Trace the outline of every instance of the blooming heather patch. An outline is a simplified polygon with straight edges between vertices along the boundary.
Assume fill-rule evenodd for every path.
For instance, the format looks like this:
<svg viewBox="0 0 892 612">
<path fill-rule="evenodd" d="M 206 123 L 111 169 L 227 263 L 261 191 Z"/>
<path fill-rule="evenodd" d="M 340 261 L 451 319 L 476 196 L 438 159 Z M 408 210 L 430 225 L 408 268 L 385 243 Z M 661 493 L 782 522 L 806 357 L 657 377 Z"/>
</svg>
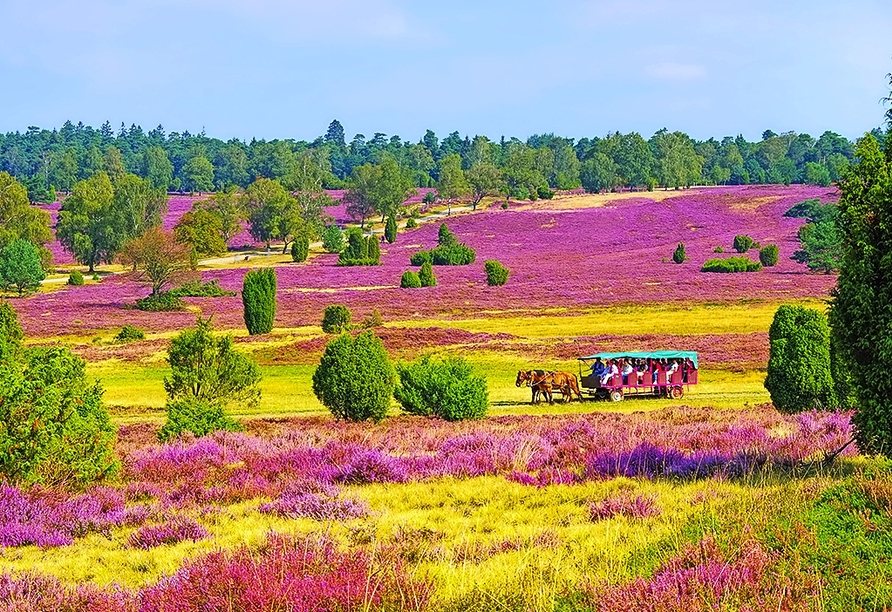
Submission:
<svg viewBox="0 0 892 612">
<path fill-rule="evenodd" d="M 818 580 L 805 572 L 794 580 L 788 575 L 772 570 L 779 560 L 755 540 L 747 540 L 734 555 L 724 555 L 712 537 L 706 537 L 699 543 L 686 546 L 681 553 L 658 568 L 652 577 L 638 579 L 626 584 L 591 589 L 591 600 L 598 612 L 684 612 L 726 609 L 732 601 L 734 610 L 780 610 L 786 612 L 813 610 L 820 598 Z"/>
<path fill-rule="evenodd" d="M 108 487 L 96 487 L 82 494 L 71 496 L 61 491 L 36 488 L 24 491 L 8 485 L 0 485 L 0 546 L 19 546 L 34 545 L 42 547 L 64 546 L 72 543 L 74 538 L 93 532 L 107 533 L 110 528 L 141 523 L 155 514 L 155 510 L 149 506 L 139 504 L 125 507 L 123 491 Z"/>
<path fill-rule="evenodd" d="M 149 525 L 142 527 L 132 534 L 128 541 L 129 545 L 134 548 L 148 549 L 162 545 L 168 545 L 186 541 L 197 541 L 209 537 L 209 533 L 202 525 L 187 517 L 176 517 L 171 520 L 157 525 Z"/>
<path fill-rule="evenodd" d="M 331 540 L 323 538 L 293 538 L 271 534 L 263 547 L 257 550 L 241 547 L 235 550 L 213 552 L 188 561 L 174 574 L 139 590 L 79 586 L 72 588 L 55 579 L 33 573 L 18 576 L 0 575 L 0 610 L 22 612 L 55 612 L 62 610 L 73 612 L 182 612 L 188 610 L 257 612 L 275 610 L 306 612 L 370 610 L 424 610 L 433 591 L 429 582 L 411 577 L 398 557 L 381 553 L 375 556 L 363 551 L 342 552 Z"/>
<path fill-rule="evenodd" d="M 306 492 L 297 492 L 289 490 L 284 492 L 279 498 L 272 502 L 259 505 L 260 513 L 274 514 L 291 518 L 307 517 L 317 520 L 333 520 L 338 521 L 362 517 L 368 514 L 368 509 L 364 503 L 355 500 L 324 496 L 319 494 Z"/>
<path fill-rule="evenodd" d="M 748 186 L 686 191 L 658 202 L 644 198 L 620 201 L 603 207 L 572 210 L 531 209 L 516 211 L 489 210 L 453 217 L 448 225 L 458 239 L 476 250 L 479 262 L 496 258 L 513 271 L 509 283 L 502 287 L 488 287 L 481 266 L 444 266 L 437 272 L 438 286 L 414 292 L 400 291 L 399 282 L 413 252 L 436 245 L 438 224 L 432 223 L 404 232 L 395 244 L 383 246 L 382 266 L 337 267 L 337 255 L 323 254 L 300 266 L 279 267 L 277 326 L 317 325 L 326 306 L 334 302 L 346 304 L 360 320 L 377 308 L 388 321 L 420 316 L 480 316 L 480 312 L 534 312 L 551 307 L 581 308 L 622 303 L 688 303 L 694 295 L 700 301 L 723 303 L 743 299 L 790 299 L 826 296 L 836 280 L 831 276 L 808 273 L 807 268 L 788 258 L 798 248 L 797 231 L 803 220 L 782 216 L 794 204 L 813 197 L 832 202 L 838 195 L 833 189 L 807 186 Z M 17 302 L 23 325 L 30 335 L 53 335 L 135 324 L 147 330 L 168 330 L 188 326 L 190 313 L 168 317 L 141 316 L 124 308 L 149 292 L 145 286 L 116 278 L 91 286 L 61 289 L 51 294 L 39 294 Z M 748 234 L 762 243 L 778 244 L 782 254 L 778 265 L 752 274 L 711 275 L 700 272 L 700 267 L 718 245 L 729 249 L 735 234 Z M 214 316 L 220 327 L 241 327 L 241 301 L 233 298 L 191 298 L 187 302 Z M 217 280 L 225 290 L 240 290 L 245 269 L 205 270 L 204 281 Z M 685 242 L 689 261 L 681 265 L 665 262 L 678 242 Z"/>
<path fill-rule="evenodd" d="M 612 518 L 616 516 L 624 516 L 630 518 L 646 518 L 660 515 L 661 511 L 659 507 L 655 496 L 639 495 L 633 496 L 629 491 L 624 491 L 599 501 L 592 502 L 589 507 L 589 514 L 592 521 L 597 521 Z"/>
</svg>

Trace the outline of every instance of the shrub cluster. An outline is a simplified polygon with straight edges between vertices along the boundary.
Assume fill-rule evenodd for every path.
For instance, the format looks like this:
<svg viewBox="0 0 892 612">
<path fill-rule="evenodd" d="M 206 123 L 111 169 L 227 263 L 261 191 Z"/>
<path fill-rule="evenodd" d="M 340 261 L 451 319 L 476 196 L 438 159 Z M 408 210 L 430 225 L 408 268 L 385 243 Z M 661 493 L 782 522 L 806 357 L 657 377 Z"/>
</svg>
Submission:
<svg viewBox="0 0 892 612">
<path fill-rule="evenodd" d="M 226 291 L 220 287 L 217 280 L 213 280 L 203 283 L 200 281 L 190 281 L 186 282 L 179 287 L 166 292 L 171 295 L 178 298 L 189 297 L 214 297 L 233 296 L 237 293 L 233 291 Z"/>
<path fill-rule="evenodd" d="M 178 399 L 168 401 L 165 408 L 167 417 L 166 421 L 158 433 L 158 437 L 161 442 L 167 442 L 188 431 L 197 437 L 201 437 L 217 431 L 242 431 L 243 427 L 225 413 L 225 406 L 221 400 L 212 400 L 190 396 L 186 396 Z"/>
<path fill-rule="evenodd" d="M 244 320 L 248 331 L 250 335 L 268 334 L 272 329 L 276 311 L 276 294 L 277 282 L 275 270 L 271 267 L 258 270 L 250 270 L 244 277 L 242 296 L 244 309 Z"/>
<path fill-rule="evenodd" d="M 490 286 L 501 286 L 506 284 L 509 274 L 509 270 L 496 260 L 487 260 L 484 266 L 487 279 L 487 284 Z"/>
<path fill-rule="evenodd" d="M 361 327 L 364 329 L 369 329 L 383 326 L 383 319 L 378 309 L 373 309 L 371 313 L 362 321 Z"/>
<path fill-rule="evenodd" d="M 335 334 L 341 333 L 350 329 L 350 323 L 352 316 L 351 312 L 346 306 L 337 304 L 327 306 L 324 311 L 321 326 L 324 333 Z"/>
<path fill-rule="evenodd" d="M 118 333 L 115 337 L 115 340 L 119 342 L 128 342 L 142 340 L 145 338 L 145 334 L 143 330 L 134 326 L 129 325 L 125 325 Z"/>
<path fill-rule="evenodd" d="M 291 251 L 292 261 L 297 262 L 303 262 L 307 260 L 309 252 L 309 238 L 305 235 L 300 235 L 295 238 L 292 244 Z"/>
<path fill-rule="evenodd" d="M 427 355 L 414 363 L 406 365 L 402 364 L 397 366 L 400 383 L 393 393 L 405 412 L 422 416 L 435 416 L 451 421 L 480 418 L 485 415 L 489 405 L 487 383 L 485 376 L 476 374 L 468 363 L 460 357 L 452 357 L 442 360 L 436 360 Z"/>
<path fill-rule="evenodd" d="M 356 421 L 372 420 L 377 422 L 386 417 L 394 387 L 394 371 L 382 342 L 370 331 L 364 331 L 354 338 L 346 333 L 328 343 L 319 365 L 313 375 L 313 391 L 322 404 L 326 406 L 337 419 Z"/>
<path fill-rule="evenodd" d="M 427 262 L 436 265 L 470 265 L 476 260 L 476 253 L 472 248 L 460 243 L 444 222 L 439 228 L 438 237 L 438 246 L 428 251 L 420 251 L 413 254 L 410 259 L 411 265 L 420 266 Z"/>
<path fill-rule="evenodd" d="M 676 264 L 680 264 L 687 260 L 685 247 L 684 243 L 679 242 L 673 254 L 672 259 Z"/>
<path fill-rule="evenodd" d="M 80 286 L 84 285 L 84 277 L 81 271 L 76 269 L 72 270 L 67 281 L 67 284 L 73 286 Z"/>
<path fill-rule="evenodd" d="M 414 217 L 410 217 L 406 222 L 406 229 L 413 229 L 418 227 L 418 224 Z"/>
<path fill-rule="evenodd" d="M 337 265 L 342 266 L 353 266 L 376 265 L 380 265 L 380 245 L 376 235 L 365 237 L 359 228 L 351 228 L 347 233 L 347 242 L 346 246 L 340 254 Z"/>
<path fill-rule="evenodd" d="M 748 235 L 738 235 L 734 237 L 733 246 L 734 250 L 741 254 L 745 253 L 752 248 L 758 247 L 758 245 L 753 238 Z"/>
<path fill-rule="evenodd" d="M 186 309 L 186 304 L 176 295 L 170 292 L 163 292 L 161 293 L 153 294 L 141 299 L 136 299 L 136 308 L 140 310 L 152 312 L 158 312 L 181 311 Z"/>
<path fill-rule="evenodd" d="M 777 265 L 779 257 L 779 249 L 777 245 L 768 245 L 760 249 L 759 256 L 760 263 L 765 267 L 772 267 Z"/>
<path fill-rule="evenodd" d="M 729 273 L 744 272 L 754 272 L 762 269 L 762 264 L 751 260 L 743 256 L 734 256 L 726 259 L 717 258 L 708 260 L 703 264 L 702 271 L 705 272 Z"/>
</svg>

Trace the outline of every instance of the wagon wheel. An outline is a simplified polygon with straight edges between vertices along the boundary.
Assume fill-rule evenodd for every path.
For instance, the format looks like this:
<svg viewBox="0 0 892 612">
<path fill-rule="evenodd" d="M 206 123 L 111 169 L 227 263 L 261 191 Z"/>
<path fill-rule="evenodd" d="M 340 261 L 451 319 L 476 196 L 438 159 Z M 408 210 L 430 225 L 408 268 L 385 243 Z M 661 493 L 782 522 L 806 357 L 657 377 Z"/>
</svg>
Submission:
<svg viewBox="0 0 892 612">
<path fill-rule="evenodd" d="M 610 397 L 611 401 L 616 402 L 622 401 L 624 396 L 622 389 L 615 389 L 610 392 Z"/>
<path fill-rule="evenodd" d="M 671 388 L 671 395 L 672 399 L 681 399 L 684 394 L 683 388 L 680 386 L 676 386 Z"/>
</svg>

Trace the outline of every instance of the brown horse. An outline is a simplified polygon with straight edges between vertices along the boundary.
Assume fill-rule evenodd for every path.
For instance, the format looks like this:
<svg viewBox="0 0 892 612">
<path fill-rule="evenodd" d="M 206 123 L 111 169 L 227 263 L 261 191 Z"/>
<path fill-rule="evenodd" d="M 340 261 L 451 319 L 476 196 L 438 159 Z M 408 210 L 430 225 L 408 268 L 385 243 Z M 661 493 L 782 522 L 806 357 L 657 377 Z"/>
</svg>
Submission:
<svg viewBox="0 0 892 612">
<path fill-rule="evenodd" d="M 516 386 L 520 387 L 525 384 L 530 386 L 532 393 L 531 404 L 538 404 L 540 401 L 540 395 L 544 395 L 549 404 L 553 404 L 552 383 L 545 379 L 546 372 L 539 370 L 533 370 L 531 371 L 518 371 L 516 381 Z"/>
<path fill-rule="evenodd" d="M 570 373 L 558 371 L 533 370 L 528 373 L 530 377 L 529 383 L 531 387 L 546 385 L 561 392 L 563 404 L 572 400 L 574 392 L 582 400 L 576 375 Z"/>
</svg>

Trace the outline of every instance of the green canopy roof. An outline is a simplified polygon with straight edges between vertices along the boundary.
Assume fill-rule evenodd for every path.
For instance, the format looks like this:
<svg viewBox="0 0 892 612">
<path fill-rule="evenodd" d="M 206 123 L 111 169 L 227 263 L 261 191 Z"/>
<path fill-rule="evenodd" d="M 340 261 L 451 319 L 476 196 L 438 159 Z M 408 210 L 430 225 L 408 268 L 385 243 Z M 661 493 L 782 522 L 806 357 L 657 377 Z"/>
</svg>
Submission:
<svg viewBox="0 0 892 612">
<path fill-rule="evenodd" d="M 643 351 L 621 352 L 605 352 L 577 358 L 583 361 L 593 360 L 599 358 L 603 360 L 610 359 L 630 358 L 643 359 L 690 359 L 695 368 L 699 369 L 698 362 L 697 353 L 693 351 L 665 351 Z"/>
</svg>

